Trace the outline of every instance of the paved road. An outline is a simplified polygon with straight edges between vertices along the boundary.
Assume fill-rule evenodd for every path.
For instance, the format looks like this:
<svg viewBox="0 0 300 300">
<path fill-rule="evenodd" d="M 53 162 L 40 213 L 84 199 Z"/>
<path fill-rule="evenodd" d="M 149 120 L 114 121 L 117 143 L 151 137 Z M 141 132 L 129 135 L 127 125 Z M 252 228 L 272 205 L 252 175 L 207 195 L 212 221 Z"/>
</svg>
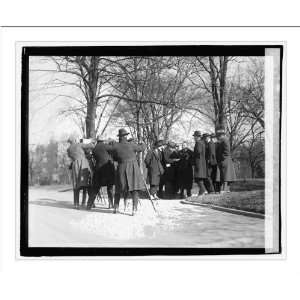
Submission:
<svg viewBox="0 0 300 300">
<path fill-rule="evenodd" d="M 160 200 L 159 205 L 159 214 L 155 214 L 149 200 L 141 200 L 140 213 L 133 217 L 129 215 L 131 211 L 116 215 L 105 207 L 97 204 L 97 208 L 90 212 L 83 210 L 75 210 L 72 206 L 72 192 L 61 193 L 56 191 L 37 189 L 32 189 L 29 193 L 29 246 L 81 247 L 126 246 L 157 247 L 161 246 L 178 247 L 264 247 L 264 220 L 226 213 L 202 207 L 181 204 L 179 200 Z"/>
</svg>

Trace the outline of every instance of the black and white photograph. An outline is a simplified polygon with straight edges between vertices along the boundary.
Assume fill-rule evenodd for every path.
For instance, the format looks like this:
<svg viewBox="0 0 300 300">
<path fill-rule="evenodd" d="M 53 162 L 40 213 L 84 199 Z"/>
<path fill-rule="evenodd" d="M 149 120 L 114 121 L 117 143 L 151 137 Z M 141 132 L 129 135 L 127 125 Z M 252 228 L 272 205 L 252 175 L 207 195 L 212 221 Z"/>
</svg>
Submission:
<svg viewBox="0 0 300 300">
<path fill-rule="evenodd" d="M 17 63 L 21 71 L 21 173 L 20 222 L 20 256 L 28 257 L 47 256 L 115 256 L 168 255 L 256 255 L 281 253 L 281 122 L 283 61 L 285 48 L 283 43 L 195 43 L 191 44 L 177 43 L 164 44 L 152 43 L 90 44 L 82 45 L 54 43 L 18 45 L 22 56 Z"/>
</svg>

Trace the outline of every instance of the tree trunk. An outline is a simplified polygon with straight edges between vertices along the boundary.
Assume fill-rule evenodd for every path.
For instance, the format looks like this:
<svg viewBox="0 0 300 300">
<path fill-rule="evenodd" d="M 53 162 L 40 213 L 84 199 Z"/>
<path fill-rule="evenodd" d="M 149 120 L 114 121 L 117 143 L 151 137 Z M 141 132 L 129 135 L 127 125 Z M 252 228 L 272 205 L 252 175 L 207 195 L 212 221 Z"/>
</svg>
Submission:
<svg viewBox="0 0 300 300">
<path fill-rule="evenodd" d="M 86 138 L 95 138 L 96 136 L 95 124 L 96 114 L 96 104 L 93 102 L 89 102 L 87 107 L 86 124 Z"/>
</svg>

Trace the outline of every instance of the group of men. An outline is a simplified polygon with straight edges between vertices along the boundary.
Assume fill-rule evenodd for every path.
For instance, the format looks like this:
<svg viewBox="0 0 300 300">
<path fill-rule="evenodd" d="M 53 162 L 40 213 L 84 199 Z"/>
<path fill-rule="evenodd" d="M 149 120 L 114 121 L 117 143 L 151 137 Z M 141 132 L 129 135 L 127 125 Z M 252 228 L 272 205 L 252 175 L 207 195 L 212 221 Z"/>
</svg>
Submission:
<svg viewBox="0 0 300 300">
<path fill-rule="evenodd" d="M 174 197 L 180 192 L 180 198 L 190 197 L 194 180 L 199 188 L 199 195 L 218 192 L 229 192 L 229 183 L 235 180 L 235 174 L 231 158 L 229 142 L 223 129 L 218 129 L 215 136 L 207 134 L 201 135 L 200 131 L 194 131 L 195 148 L 193 152 L 184 141 L 180 150 L 174 142 L 165 143 L 159 139 L 147 153 L 144 160 L 147 171 L 147 181 L 150 186 L 150 198 L 155 199 L 166 196 Z M 137 153 L 145 150 L 146 146 L 127 139 L 129 133 L 124 129 L 120 129 L 118 133 L 119 141 L 114 143 L 106 143 L 99 137 L 96 146 L 92 143 L 77 143 L 74 138 L 69 138 L 70 145 L 67 151 L 72 162 L 70 167 L 72 176 L 75 208 L 79 208 L 79 200 L 80 190 L 83 190 L 83 205 L 85 205 L 86 193 L 89 197 L 86 208 L 89 210 L 94 207 L 95 200 L 101 187 L 106 186 L 109 204 L 109 208 L 114 208 L 114 213 L 118 213 L 120 200 L 122 196 L 126 199 L 131 195 L 132 199 L 132 215 L 136 214 L 138 203 L 139 191 L 147 189 L 137 158 Z M 116 190 L 113 195 L 113 186 Z M 117 168 L 114 167 L 117 162 Z"/>
<path fill-rule="evenodd" d="M 193 136 L 195 142 L 194 151 L 188 148 L 187 143 L 183 142 L 180 151 L 174 142 L 169 142 L 165 147 L 162 140 L 155 143 L 154 148 L 148 152 L 145 159 L 145 163 L 148 170 L 148 181 L 150 185 L 150 193 L 155 199 L 167 194 L 170 198 L 174 198 L 179 194 L 181 198 L 191 197 L 192 193 L 193 181 L 197 184 L 199 188 L 198 196 L 213 193 L 223 193 L 230 192 L 230 183 L 236 180 L 234 167 L 231 157 L 229 140 L 226 138 L 225 131 L 223 128 L 217 130 L 216 134 L 203 134 L 199 131 L 195 131 Z M 163 190 L 165 187 L 165 194 Z"/>
</svg>

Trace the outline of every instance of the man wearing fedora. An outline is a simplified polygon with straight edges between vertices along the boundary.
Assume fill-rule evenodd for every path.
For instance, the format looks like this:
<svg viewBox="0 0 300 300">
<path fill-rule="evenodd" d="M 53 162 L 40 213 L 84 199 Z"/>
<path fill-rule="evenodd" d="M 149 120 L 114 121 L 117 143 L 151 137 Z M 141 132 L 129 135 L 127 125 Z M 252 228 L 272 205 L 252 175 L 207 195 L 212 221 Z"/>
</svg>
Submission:
<svg viewBox="0 0 300 300">
<path fill-rule="evenodd" d="M 93 207 L 95 199 L 101 187 L 106 186 L 107 188 L 107 192 L 109 204 L 109 208 L 113 208 L 113 188 L 115 177 L 115 169 L 112 157 L 109 153 L 110 147 L 109 145 L 104 143 L 104 139 L 98 136 L 97 140 L 97 144 L 92 152 L 95 163 L 95 169 L 94 176 L 92 181 L 92 185 L 87 206 L 87 209 L 91 209 Z"/>
<path fill-rule="evenodd" d="M 215 192 L 219 192 L 220 188 L 220 173 L 217 162 L 216 155 L 216 150 L 218 145 L 216 136 L 215 134 L 211 134 L 210 136 L 209 149 L 209 154 L 208 159 L 209 157 L 209 162 L 211 170 L 211 177 L 213 184 Z"/>
<path fill-rule="evenodd" d="M 215 149 L 214 145 L 211 141 L 211 139 L 210 134 L 206 133 L 202 135 L 202 138 L 205 144 L 205 153 L 207 172 L 207 177 L 204 182 L 206 188 L 209 194 L 210 193 L 215 193 L 215 189 L 213 183 L 212 177 L 213 173 L 213 165 L 214 167 L 217 163 L 216 162 L 215 153 Z"/>
<path fill-rule="evenodd" d="M 138 192 L 145 189 L 144 182 L 139 166 L 137 162 L 136 153 L 140 152 L 145 150 L 145 145 L 127 141 L 127 135 L 129 134 L 124 128 L 120 129 L 118 134 L 119 142 L 112 145 L 107 149 L 112 153 L 114 160 L 118 161 L 118 165 L 116 173 L 115 188 L 114 213 L 117 213 L 119 210 L 119 205 L 121 194 L 126 197 L 129 192 L 132 196 L 133 202 L 133 207 L 132 216 L 137 212 L 138 196 Z"/>
<path fill-rule="evenodd" d="M 165 191 L 168 196 L 174 197 L 176 193 L 176 164 L 179 160 L 179 158 L 176 149 L 176 145 L 173 141 L 169 141 L 162 154 L 162 161 L 164 169 L 163 183 L 165 186 Z M 160 195 L 162 192 L 162 186 L 161 184 L 160 191 Z"/>
<path fill-rule="evenodd" d="M 188 144 L 184 141 L 182 144 L 182 148 L 178 153 L 180 159 L 178 163 L 178 166 L 176 174 L 177 182 L 180 192 L 180 197 L 181 199 L 185 199 L 187 197 L 191 197 L 192 193 L 191 192 L 193 184 L 193 152 L 192 150 L 188 148 Z M 186 191 L 186 196 L 185 193 L 185 189 Z"/>
<path fill-rule="evenodd" d="M 70 167 L 72 180 L 74 199 L 74 205 L 76 209 L 79 209 L 79 200 L 80 190 L 87 189 L 90 187 L 91 181 L 91 177 L 92 171 L 88 161 L 86 158 L 84 151 L 80 144 L 77 143 L 74 137 L 69 137 L 68 142 L 70 145 L 67 150 L 68 157 L 72 160 L 71 166 Z"/>
<path fill-rule="evenodd" d="M 199 195 L 200 196 L 208 193 L 207 192 L 207 191 L 204 184 L 204 181 L 207 177 L 207 172 L 205 154 L 206 153 L 205 149 L 205 145 L 201 138 L 201 132 L 199 131 L 195 131 L 193 135 L 195 141 L 194 154 L 194 179 L 197 184 L 199 188 L 198 196 Z"/>
<path fill-rule="evenodd" d="M 145 158 L 145 164 L 148 172 L 147 173 L 147 181 L 149 182 L 150 186 L 150 193 L 153 198 L 158 199 L 157 193 L 161 179 L 164 173 L 164 169 L 162 163 L 162 153 L 161 151 L 164 144 L 165 143 L 161 140 L 157 140 L 154 145 L 154 149 L 148 151 L 148 152 Z"/>
<path fill-rule="evenodd" d="M 235 181 L 236 177 L 233 162 L 232 163 L 230 144 L 228 139 L 225 134 L 225 130 L 224 128 L 220 128 L 216 130 L 216 134 L 218 139 L 218 145 L 216 151 L 216 158 L 217 162 L 220 172 L 220 178 L 221 188 L 220 192 L 222 193 L 226 192 L 230 192 L 230 186 L 231 182 Z"/>
</svg>

